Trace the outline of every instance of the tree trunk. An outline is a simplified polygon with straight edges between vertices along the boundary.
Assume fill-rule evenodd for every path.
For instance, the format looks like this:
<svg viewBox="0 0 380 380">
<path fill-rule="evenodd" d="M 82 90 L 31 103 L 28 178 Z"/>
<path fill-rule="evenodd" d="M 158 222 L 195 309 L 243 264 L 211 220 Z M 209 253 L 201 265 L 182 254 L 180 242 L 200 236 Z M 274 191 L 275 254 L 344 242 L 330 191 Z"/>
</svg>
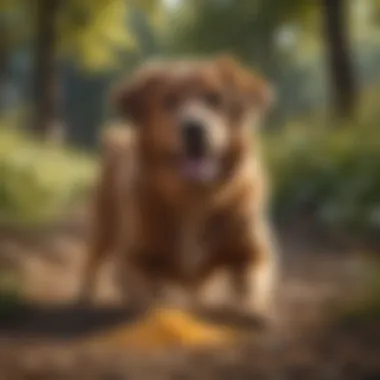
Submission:
<svg viewBox="0 0 380 380">
<path fill-rule="evenodd" d="M 8 58 L 8 49 L 5 30 L 2 29 L 4 28 L 0 28 L 0 85 L 3 85 L 6 79 L 7 60 Z"/>
<path fill-rule="evenodd" d="M 60 0 L 36 0 L 36 30 L 35 53 L 34 92 L 34 121 L 32 127 L 34 133 L 39 137 L 46 139 L 50 139 L 55 133 L 55 127 L 58 122 L 58 108 L 60 105 L 60 95 L 58 79 L 58 72 L 56 59 L 57 39 L 56 23 L 60 4 Z"/>
<path fill-rule="evenodd" d="M 6 96 L 7 75 L 8 55 L 9 53 L 7 35 L 7 31 L 5 27 L 0 27 L 0 111 L 3 111 L 3 107 L 5 107 L 4 101 Z"/>
<path fill-rule="evenodd" d="M 348 5 L 346 0 L 321 0 L 323 13 L 325 37 L 326 41 L 327 56 L 330 73 L 333 101 L 333 110 L 336 117 L 342 120 L 347 120 L 356 115 L 357 97 L 357 93 L 355 76 L 349 41 L 349 33 L 347 25 L 347 19 Z"/>
</svg>

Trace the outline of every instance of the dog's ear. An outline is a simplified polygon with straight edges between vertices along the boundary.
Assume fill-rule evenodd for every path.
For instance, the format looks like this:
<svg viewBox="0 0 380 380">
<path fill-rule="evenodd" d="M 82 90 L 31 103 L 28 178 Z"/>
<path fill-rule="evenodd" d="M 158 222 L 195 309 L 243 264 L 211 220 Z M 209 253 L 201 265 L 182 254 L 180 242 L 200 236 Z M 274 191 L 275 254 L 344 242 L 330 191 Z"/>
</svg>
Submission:
<svg viewBox="0 0 380 380">
<path fill-rule="evenodd" d="M 154 87 L 158 83 L 160 76 L 158 72 L 151 70 L 141 70 L 131 79 L 122 81 L 111 90 L 110 101 L 112 106 L 121 117 L 126 119 L 134 124 L 138 126 L 143 122 L 143 118 L 146 114 L 150 94 L 151 96 L 154 91 Z"/>
<path fill-rule="evenodd" d="M 117 114 L 123 118 L 134 123 L 135 124 L 139 118 L 138 116 L 139 112 L 138 110 L 140 106 L 139 103 L 139 95 L 138 86 L 130 80 L 124 79 L 119 83 L 113 86 L 110 92 L 110 103 L 113 109 Z"/>
<path fill-rule="evenodd" d="M 240 104 L 249 108 L 257 110 L 261 112 L 266 112 L 271 107 L 275 100 L 275 94 L 274 90 L 263 78 L 244 67 L 229 55 L 218 56 L 216 61 L 226 83 L 231 88 L 231 93 Z"/>
</svg>

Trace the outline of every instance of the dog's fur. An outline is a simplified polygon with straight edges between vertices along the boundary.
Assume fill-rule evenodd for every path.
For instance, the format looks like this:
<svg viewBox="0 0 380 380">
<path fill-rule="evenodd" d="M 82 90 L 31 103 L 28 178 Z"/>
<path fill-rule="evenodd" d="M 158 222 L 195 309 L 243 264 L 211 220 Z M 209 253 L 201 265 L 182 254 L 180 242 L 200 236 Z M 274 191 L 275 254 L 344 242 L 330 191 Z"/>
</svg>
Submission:
<svg viewBox="0 0 380 380">
<path fill-rule="evenodd" d="M 145 65 L 128 84 L 122 83 L 112 94 L 112 101 L 126 119 L 133 124 L 133 128 L 124 132 L 108 133 L 105 140 L 105 149 L 95 202 L 93 221 L 94 225 L 90 249 L 90 258 L 86 271 L 84 294 L 91 290 L 97 268 L 106 255 L 116 251 L 122 254 L 123 264 L 119 265 L 124 285 L 141 300 L 142 292 L 157 291 L 163 285 L 177 283 L 196 295 L 212 274 L 225 269 L 233 294 L 233 300 L 248 311 L 266 313 L 270 302 L 276 260 L 266 209 L 268 190 L 261 163 L 256 125 L 271 103 L 271 91 L 265 82 L 227 56 L 203 61 L 161 62 Z M 217 158 L 220 169 L 214 180 L 203 183 L 185 181 L 179 168 L 178 157 L 182 150 L 177 119 L 188 113 L 201 118 L 209 127 L 207 131 L 210 149 Z"/>
</svg>

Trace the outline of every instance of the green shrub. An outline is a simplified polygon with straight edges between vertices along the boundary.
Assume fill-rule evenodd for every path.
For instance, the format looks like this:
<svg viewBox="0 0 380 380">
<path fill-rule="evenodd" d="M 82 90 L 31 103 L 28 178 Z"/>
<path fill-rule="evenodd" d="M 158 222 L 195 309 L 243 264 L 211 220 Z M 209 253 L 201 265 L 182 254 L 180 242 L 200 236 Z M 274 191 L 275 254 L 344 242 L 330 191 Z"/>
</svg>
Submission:
<svg viewBox="0 0 380 380">
<path fill-rule="evenodd" d="M 94 171 L 93 161 L 86 155 L 70 150 L 33 141 L 20 132 L 2 128 L 0 132 L 0 219 L 5 222 L 16 221 L 32 222 L 54 217 L 64 208 L 81 196 L 91 181 Z"/>
<path fill-rule="evenodd" d="M 378 231 L 380 227 L 380 130 L 374 122 L 368 125 L 352 126 L 339 129 L 327 128 L 323 130 L 306 126 L 291 126 L 279 133 L 266 136 L 265 143 L 268 162 L 271 170 L 274 193 L 274 210 L 277 215 L 288 215 L 296 212 L 306 204 L 315 206 L 317 219 L 322 223 L 329 226 L 339 226 L 360 231 Z"/>
</svg>

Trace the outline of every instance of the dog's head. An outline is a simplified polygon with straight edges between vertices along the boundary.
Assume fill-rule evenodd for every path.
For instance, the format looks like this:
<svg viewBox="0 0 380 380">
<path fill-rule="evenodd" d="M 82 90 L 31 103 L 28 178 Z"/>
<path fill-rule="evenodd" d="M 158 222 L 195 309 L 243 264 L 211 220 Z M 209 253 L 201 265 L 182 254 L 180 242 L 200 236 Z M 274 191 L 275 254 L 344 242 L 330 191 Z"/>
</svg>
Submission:
<svg viewBox="0 0 380 380">
<path fill-rule="evenodd" d="M 271 90 L 261 78 L 252 74 L 228 56 L 202 61 L 178 61 L 147 64 L 138 71 L 129 83 L 121 85 L 113 94 L 113 100 L 120 112 L 138 128 L 142 152 L 146 159 L 151 159 L 157 167 L 168 170 L 182 181 L 199 184 L 209 184 L 220 178 L 231 155 L 247 151 L 247 145 L 252 139 L 252 130 L 253 120 L 267 109 L 271 102 Z"/>
</svg>

